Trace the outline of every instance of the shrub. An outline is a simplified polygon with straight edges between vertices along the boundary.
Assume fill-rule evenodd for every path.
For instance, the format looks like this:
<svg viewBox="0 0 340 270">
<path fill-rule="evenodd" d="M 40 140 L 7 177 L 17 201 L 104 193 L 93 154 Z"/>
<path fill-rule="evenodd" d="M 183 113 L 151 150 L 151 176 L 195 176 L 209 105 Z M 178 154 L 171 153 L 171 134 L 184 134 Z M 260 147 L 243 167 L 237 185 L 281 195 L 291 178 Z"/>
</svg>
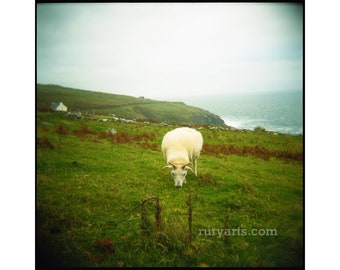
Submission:
<svg viewBox="0 0 340 270">
<path fill-rule="evenodd" d="M 258 126 L 254 128 L 254 131 L 257 132 L 264 132 L 267 130 L 265 128 L 261 126 Z"/>
</svg>

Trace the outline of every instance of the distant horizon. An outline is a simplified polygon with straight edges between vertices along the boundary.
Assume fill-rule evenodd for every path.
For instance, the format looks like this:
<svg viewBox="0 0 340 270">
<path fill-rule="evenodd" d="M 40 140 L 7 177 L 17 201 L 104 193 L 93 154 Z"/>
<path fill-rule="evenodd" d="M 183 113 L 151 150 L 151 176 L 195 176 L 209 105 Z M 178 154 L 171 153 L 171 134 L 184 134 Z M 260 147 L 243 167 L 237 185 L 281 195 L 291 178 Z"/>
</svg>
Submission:
<svg viewBox="0 0 340 270">
<path fill-rule="evenodd" d="M 245 93 L 233 94 L 227 93 L 215 95 L 206 94 L 205 96 L 192 96 L 173 98 L 164 98 L 157 99 L 143 96 L 143 99 L 153 102 L 173 102 L 180 103 L 202 109 L 216 115 L 223 120 L 226 125 L 241 129 L 253 130 L 256 127 L 260 126 L 264 128 L 268 131 L 291 134 L 303 134 L 303 93 L 299 91 L 279 91 L 277 92 L 267 92 Z M 61 89 L 62 93 L 68 93 L 64 89 L 70 89 L 70 94 L 73 91 L 83 91 L 89 94 L 79 94 L 83 97 L 90 97 L 95 94 L 105 94 L 106 99 L 110 99 L 114 108 L 115 100 L 119 100 L 121 96 L 133 98 L 132 104 L 138 102 L 139 97 L 128 95 L 123 95 L 86 89 L 72 88 L 54 84 L 37 84 L 37 87 L 45 88 L 45 94 L 47 94 L 49 89 L 53 92 L 57 89 Z M 182 110 L 176 110 L 177 114 Z M 168 103 L 164 103 L 165 108 Z M 113 97 L 108 96 L 113 94 Z M 89 102 L 91 105 L 91 98 Z"/>
<path fill-rule="evenodd" d="M 162 99 L 165 101 L 177 101 L 181 101 L 181 99 L 186 99 L 191 97 L 196 98 L 204 97 L 208 97 L 231 96 L 243 96 L 260 95 L 277 94 L 288 93 L 286 94 L 292 93 L 303 94 L 303 90 L 298 89 L 292 90 L 288 90 L 268 91 L 261 91 L 243 92 L 239 93 L 235 92 L 223 92 L 215 94 L 204 93 L 199 95 L 193 95 L 187 96 L 183 95 L 177 98 L 179 99 L 177 100 L 175 96 L 169 96 L 151 97 L 144 95 L 140 95 L 138 96 L 126 94 L 119 92 L 111 92 L 104 90 L 106 89 L 101 90 L 93 89 L 84 89 L 75 87 L 71 87 L 54 83 L 42 83 L 38 82 L 35 84 L 44 85 L 58 86 L 60 87 L 86 91 L 96 92 L 108 94 L 129 96 L 138 98 L 142 96 L 143 97 L 149 99 L 161 100 Z"/>
</svg>

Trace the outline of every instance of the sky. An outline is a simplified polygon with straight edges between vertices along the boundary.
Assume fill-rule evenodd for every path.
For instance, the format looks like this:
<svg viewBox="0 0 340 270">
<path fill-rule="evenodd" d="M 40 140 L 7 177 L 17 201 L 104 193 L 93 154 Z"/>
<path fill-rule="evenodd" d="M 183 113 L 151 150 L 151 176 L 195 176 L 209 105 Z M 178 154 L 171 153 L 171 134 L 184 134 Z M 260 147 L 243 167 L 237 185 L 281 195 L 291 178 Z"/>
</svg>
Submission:
<svg viewBox="0 0 340 270">
<path fill-rule="evenodd" d="M 185 3 L 125 3 L 77 4 L 37 4 L 37 83 L 53 84 L 82 89 L 136 96 L 143 96 L 154 99 L 209 95 L 279 91 L 302 91 L 303 83 L 303 10 L 301 5 L 285 3 Z"/>
</svg>

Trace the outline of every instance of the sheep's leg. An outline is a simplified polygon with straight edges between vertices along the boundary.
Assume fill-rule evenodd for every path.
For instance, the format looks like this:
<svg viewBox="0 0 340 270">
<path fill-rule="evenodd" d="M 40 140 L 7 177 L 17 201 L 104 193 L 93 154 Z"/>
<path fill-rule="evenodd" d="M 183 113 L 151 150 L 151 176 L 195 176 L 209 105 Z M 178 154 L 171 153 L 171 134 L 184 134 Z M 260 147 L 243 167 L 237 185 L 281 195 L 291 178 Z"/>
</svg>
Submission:
<svg viewBox="0 0 340 270">
<path fill-rule="evenodd" d="M 194 161 L 194 166 L 195 174 L 197 177 L 197 157 Z"/>
</svg>

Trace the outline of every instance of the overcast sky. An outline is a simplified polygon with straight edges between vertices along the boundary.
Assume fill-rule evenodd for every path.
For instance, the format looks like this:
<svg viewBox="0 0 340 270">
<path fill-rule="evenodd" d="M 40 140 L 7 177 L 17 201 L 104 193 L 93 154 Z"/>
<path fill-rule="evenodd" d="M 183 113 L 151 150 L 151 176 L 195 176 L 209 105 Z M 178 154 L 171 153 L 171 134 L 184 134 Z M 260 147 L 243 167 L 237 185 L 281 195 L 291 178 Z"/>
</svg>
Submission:
<svg viewBox="0 0 340 270">
<path fill-rule="evenodd" d="M 227 93 L 292 90 L 302 91 L 303 53 L 303 27 L 302 6 L 294 4 L 280 3 L 265 4 L 233 3 L 155 4 L 151 3 L 137 4 L 126 3 L 116 4 L 37 4 L 37 83 L 47 83 L 83 89 L 155 98 Z"/>
</svg>

